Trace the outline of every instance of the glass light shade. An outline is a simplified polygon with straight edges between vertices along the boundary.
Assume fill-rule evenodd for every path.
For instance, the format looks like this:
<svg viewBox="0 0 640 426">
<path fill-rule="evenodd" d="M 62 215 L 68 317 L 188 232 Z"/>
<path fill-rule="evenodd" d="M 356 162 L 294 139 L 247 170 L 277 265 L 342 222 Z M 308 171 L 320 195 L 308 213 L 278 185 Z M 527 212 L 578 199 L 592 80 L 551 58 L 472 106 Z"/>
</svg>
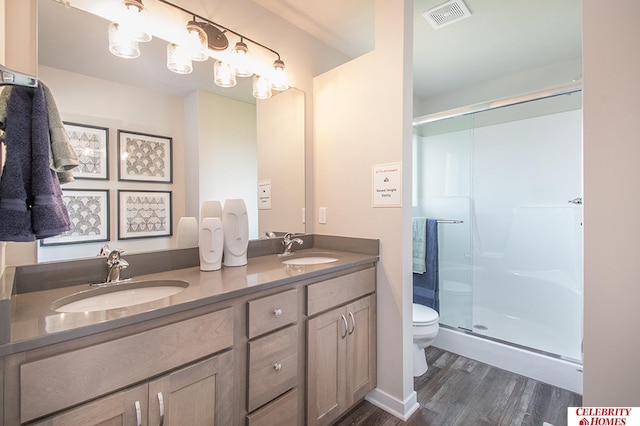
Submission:
<svg viewBox="0 0 640 426">
<path fill-rule="evenodd" d="M 253 96 L 257 99 L 266 99 L 271 98 L 272 94 L 271 84 L 267 78 L 261 76 L 255 75 L 253 79 Z"/>
<path fill-rule="evenodd" d="M 176 73 L 181 74 L 190 74 L 193 70 L 192 62 L 187 49 L 182 46 L 173 43 L 169 43 L 167 47 L 167 65 L 168 69 Z"/>
<path fill-rule="evenodd" d="M 140 42 L 149 42 L 153 37 L 146 31 L 147 14 L 141 0 L 124 0 L 123 4 L 124 6 L 119 23 L 123 29 L 126 28 L 126 31 L 130 33 L 131 39 Z"/>
<path fill-rule="evenodd" d="M 190 21 L 186 28 L 187 33 L 186 44 L 188 50 L 192 60 L 199 61 L 205 61 L 209 58 L 208 51 L 208 38 L 206 33 L 195 21 Z"/>
<path fill-rule="evenodd" d="M 224 87 L 232 87 L 237 84 L 236 75 L 234 67 L 229 63 L 220 61 L 216 61 L 214 65 L 214 82 L 217 86 Z"/>
<path fill-rule="evenodd" d="M 130 35 L 125 31 L 123 31 L 117 23 L 111 23 L 108 28 L 109 46 L 110 52 L 116 56 L 128 59 L 137 58 L 140 54 L 139 46 L 137 41 L 131 39 Z"/>
<path fill-rule="evenodd" d="M 271 80 L 273 89 L 279 91 L 286 91 L 289 87 L 289 80 L 288 71 L 285 66 L 283 61 L 279 59 L 274 62 L 273 71 Z"/>
<path fill-rule="evenodd" d="M 249 77 L 253 75 L 253 73 L 251 70 L 251 55 L 246 44 L 242 41 L 237 43 L 231 52 L 231 60 L 236 70 L 236 76 L 241 77 Z"/>
</svg>

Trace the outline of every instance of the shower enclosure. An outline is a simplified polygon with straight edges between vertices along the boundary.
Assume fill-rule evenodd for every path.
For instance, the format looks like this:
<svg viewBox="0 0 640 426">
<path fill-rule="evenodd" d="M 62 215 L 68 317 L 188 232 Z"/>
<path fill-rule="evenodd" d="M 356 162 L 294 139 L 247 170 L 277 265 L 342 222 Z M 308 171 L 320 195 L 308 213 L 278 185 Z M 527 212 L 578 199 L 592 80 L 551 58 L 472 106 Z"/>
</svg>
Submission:
<svg viewBox="0 0 640 426">
<path fill-rule="evenodd" d="M 439 218 L 440 321 L 443 326 L 581 363 L 583 286 L 582 271 L 582 94 L 578 89 L 533 100 L 505 102 L 496 108 L 490 105 L 481 111 L 442 119 L 426 119 L 414 126 L 413 167 L 413 216 Z"/>
</svg>

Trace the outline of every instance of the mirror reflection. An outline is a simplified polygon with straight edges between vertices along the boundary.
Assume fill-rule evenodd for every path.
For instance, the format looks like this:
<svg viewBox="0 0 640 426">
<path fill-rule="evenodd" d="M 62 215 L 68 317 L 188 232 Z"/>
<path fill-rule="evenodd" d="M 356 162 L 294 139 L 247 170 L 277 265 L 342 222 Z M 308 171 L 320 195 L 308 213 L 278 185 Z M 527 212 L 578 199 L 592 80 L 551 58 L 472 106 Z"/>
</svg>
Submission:
<svg viewBox="0 0 640 426">
<path fill-rule="evenodd" d="M 252 97 L 251 79 L 239 79 L 235 88 L 221 88 L 213 85 L 213 60 L 195 63 L 192 75 L 178 75 L 168 70 L 166 64 L 166 42 L 157 38 L 144 44 L 140 57 L 132 60 L 119 58 L 108 52 L 107 21 L 83 11 L 63 6 L 53 0 L 38 0 L 39 78 L 49 86 L 55 95 L 58 108 L 65 122 L 108 129 L 107 162 L 108 179 L 77 179 L 62 189 L 109 190 L 108 238 L 110 246 L 132 252 L 172 248 L 176 246 L 176 232 L 179 219 L 186 216 L 199 218 L 201 204 L 206 200 L 244 199 L 249 216 L 249 239 L 256 239 L 270 232 L 304 232 L 303 214 L 304 202 L 304 93 L 294 88 L 274 95 L 271 99 L 257 101 Z M 118 134 L 122 130 L 172 139 L 172 182 L 119 181 Z M 118 190 L 171 192 L 172 236 L 153 238 L 122 238 Z M 105 241 L 81 244 L 47 245 L 38 247 L 38 262 L 96 255 Z"/>
</svg>

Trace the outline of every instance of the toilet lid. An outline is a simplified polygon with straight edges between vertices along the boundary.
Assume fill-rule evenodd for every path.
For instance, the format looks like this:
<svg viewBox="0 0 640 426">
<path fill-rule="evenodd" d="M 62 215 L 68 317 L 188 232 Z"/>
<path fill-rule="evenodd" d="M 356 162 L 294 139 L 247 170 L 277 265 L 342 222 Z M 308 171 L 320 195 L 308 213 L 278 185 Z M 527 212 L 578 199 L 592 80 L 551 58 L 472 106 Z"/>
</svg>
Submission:
<svg viewBox="0 0 640 426">
<path fill-rule="evenodd" d="M 414 303 L 413 306 L 413 324 L 427 324 L 432 323 L 438 321 L 439 317 L 438 313 L 433 309 L 429 307 L 422 305 Z"/>
</svg>

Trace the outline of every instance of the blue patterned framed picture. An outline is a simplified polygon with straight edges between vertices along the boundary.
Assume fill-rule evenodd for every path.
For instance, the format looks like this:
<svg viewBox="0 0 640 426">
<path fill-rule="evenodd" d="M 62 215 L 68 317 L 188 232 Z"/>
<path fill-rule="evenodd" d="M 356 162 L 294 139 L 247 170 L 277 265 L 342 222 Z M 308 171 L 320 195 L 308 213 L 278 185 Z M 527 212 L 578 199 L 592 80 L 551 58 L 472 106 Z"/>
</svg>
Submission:
<svg viewBox="0 0 640 426">
<path fill-rule="evenodd" d="M 119 173 L 118 179 L 121 181 L 135 181 L 165 183 L 172 183 L 172 138 L 168 137 L 127 131 L 123 130 L 118 130 L 118 143 Z"/>
<path fill-rule="evenodd" d="M 63 189 L 63 200 L 69 214 L 71 225 L 71 229 L 61 235 L 40 240 L 41 246 L 109 241 L 109 190 Z"/>
<path fill-rule="evenodd" d="M 164 237 L 172 235 L 172 195 L 171 191 L 162 191 L 140 190 L 136 191 L 126 190 L 118 190 L 118 239 L 122 240 L 127 239 L 157 237 Z"/>
<path fill-rule="evenodd" d="M 79 166 L 73 170 L 73 177 L 79 179 L 88 179 L 109 180 L 108 149 L 108 140 L 109 130 L 108 128 L 69 122 L 63 122 L 64 128 L 70 143 L 77 155 L 79 162 Z"/>
</svg>

